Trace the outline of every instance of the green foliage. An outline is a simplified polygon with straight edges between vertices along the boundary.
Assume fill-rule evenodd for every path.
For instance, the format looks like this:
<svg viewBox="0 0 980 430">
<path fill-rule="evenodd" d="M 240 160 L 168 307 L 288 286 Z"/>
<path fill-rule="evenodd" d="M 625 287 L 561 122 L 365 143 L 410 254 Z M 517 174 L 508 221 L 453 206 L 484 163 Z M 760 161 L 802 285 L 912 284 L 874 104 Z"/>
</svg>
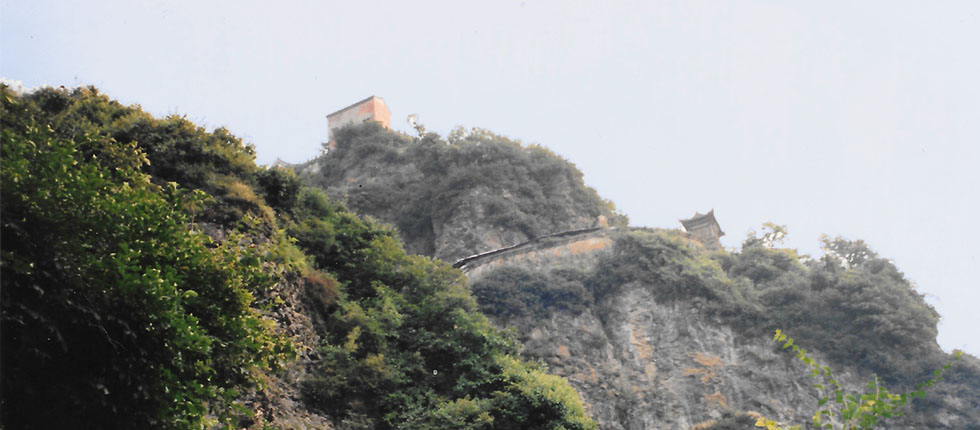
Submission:
<svg viewBox="0 0 980 430">
<path fill-rule="evenodd" d="M 585 416 L 584 409 L 577 393 L 562 378 L 547 374 L 542 370 L 510 356 L 496 356 L 493 365 L 494 372 L 486 377 L 485 385 L 488 395 L 475 398 L 467 396 L 451 400 L 415 389 L 406 390 L 393 396 L 402 406 L 385 416 L 387 423 L 399 428 L 426 429 L 498 429 L 507 430 L 530 429 L 595 429 L 595 424 Z"/>
<path fill-rule="evenodd" d="M 616 236 L 612 253 L 600 258 L 594 271 L 584 276 L 586 286 L 596 301 L 620 288 L 639 285 L 650 289 L 658 301 L 689 301 L 706 316 L 716 317 L 748 336 L 757 336 L 780 327 L 796 332 L 800 342 L 819 345 L 834 364 L 852 366 L 874 372 L 890 385 L 907 386 L 944 362 L 947 358 L 935 345 L 937 314 L 892 263 L 879 257 L 862 242 L 851 242 L 838 238 L 828 242 L 837 253 L 851 256 L 846 269 L 842 258 L 830 251 L 825 258 L 804 263 L 794 250 L 768 247 L 768 241 L 750 242 L 738 252 L 705 253 L 683 241 L 680 236 L 663 231 L 656 232 L 634 231 Z M 488 308 L 504 307 L 501 303 L 520 309 L 506 285 L 491 285 L 495 294 L 486 293 Z M 968 372 L 959 376 L 971 381 L 976 375 Z M 520 286 L 520 278 L 507 281 Z"/>
<path fill-rule="evenodd" d="M 612 254 L 601 259 L 596 269 L 571 283 L 552 274 L 521 273 L 519 269 L 507 269 L 478 282 L 473 288 L 484 311 L 505 317 L 569 309 L 597 300 L 623 286 L 641 284 L 652 290 L 659 301 L 690 300 L 705 314 L 716 317 L 748 336 L 762 335 L 779 327 L 795 332 L 802 342 L 821 345 L 831 362 L 874 371 L 885 383 L 903 385 L 923 376 L 946 358 L 934 344 L 938 315 L 890 260 L 878 257 L 863 241 L 823 238 L 826 255 L 817 261 L 778 246 L 787 234 L 786 227 L 767 222 L 760 233 L 751 233 L 739 251 L 706 253 L 667 233 L 632 232 L 617 238 Z M 611 214 L 598 197 L 591 198 L 575 168 L 542 148 L 526 146 L 482 130 L 454 130 L 445 141 L 428 132 L 416 139 L 385 131 L 373 124 L 345 129 L 338 136 L 338 147 L 322 160 L 322 175 L 313 180 L 333 195 L 346 197 L 352 208 L 395 224 L 414 252 L 434 255 L 436 231 L 464 217 L 479 216 L 482 225 L 532 236 L 564 229 L 562 223 L 580 214 Z M 438 256 L 452 259 L 480 249 L 480 239 L 461 239 L 463 247 Z"/>
<path fill-rule="evenodd" d="M 742 246 L 743 249 L 749 248 L 757 246 L 762 246 L 768 248 L 773 248 L 776 243 L 781 243 L 787 234 L 787 230 L 785 225 L 777 225 L 771 222 L 762 223 L 764 232 L 761 238 L 757 237 L 757 233 L 753 230 L 749 232 L 747 237 Z"/>
<path fill-rule="evenodd" d="M 744 295 L 764 313 L 752 312 L 741 303 L 735 302 L 720 305 L 728 310 L 728 322 L 754 336 L 780 327 L 793 331 L 801 342 L 821 345 L 824 352 L 835 363 L 855 366 L 875 372 L 888 383 L 902 383 L 924 376 L 928 370 L 942 363 L 943 355 L 934 345 L 938 315 L 890 261 L 879 257 L 862 241 L 823 238 L 827 255 L 815 261 L 802 258 L 793 250 L 768 247 L 767 241 L 753 241 L 754 234 L 749 236 L 739 253 L 712 255 L 736 284 L 748 286 Z M 773 229 L 769 232 L 785 232 L 785 228 Z"/>
<path fill-rule="evenodd" d="M 547 374 L 541 370 L 510 357 L 504 357 L 499 360 L 502 370 L 498 384 L 502 385 L 494 394 L 494 401 L 501 406 L 500 410 L 494 417 L 495 429 L 535 429 L 542 428 L 565 429 L 587 429 L 596 427 L 585 415 L 583 406 L 576 393 L 563 378 Z"/>
<path fill-rule="evenodd" d="M 17 97 L 2 89 L 2 191 L 3 422 L 8 427 L 201 428 L 206 416 L 223 417 L 254 369 L 274 369 L 293 354 L 289 344 L 277 337 L 255 300 L 286 271 L 303 285 L 304 304 L 323 343 L 314 354 L 316 373 L 302 384 L 309 405 L 338 417 L 356 416 L 379 428 L 594 428 L 567 382 L 516 358 L 520 346 L 512 336 L 494 329 L 480 313 L 460 273 L 441 263 L 404 253 L 394 229 L 358 217 L 320 191 L 305 188 L 290 170 L 255 167 L 253 150 L 224 129 L 209 131 L 175 115 L 157 120 L 135 106 L 122 106 L 91 88 L 41 91 Z M 905 384 L 944 360 L 934 345 L 938 316 L 890 261 L 879 257 L 864 242 L 824 238 L 826 257 L 807 262 L 792 250 L 776 248 L 786 228 L 768 223 L 761 238 L 750 236 L 738 252 L 703 253 L 672 233 L 638 231 L 618 235 L 611 255 L 601 259 L 594 272 L 501 270 L 474 286 L 483 310 L 500 316 L 576 312 L 627 284 L 643 284 L 664 301 L 686 300 L 749 335 L 782 327 L 797 333 L 801 342 L 822 345 L 832 362 L 871 369 L 889 383 Z M 627 221 L 585 184 L 574 166 L 542 147 L 524 145 L 480 129 L 455 131 L 444 141 L 430 132 L 413 139 L 370 124 L 342 129 L 317 182 L 359 211 L 393 223 L 414 252 L 435 254 L 435 229 L 463 215 L 482 214 L 489 227 L 535 236 L 576 227 L 567 220 L 604 214 L 619 226 Z M 980 382 L 980 364 L 950 369 L 957 379 Z M 204 228 L 219 228 L 225 238 L 217 243 L 196 231 L 195 220 Z M 876 403 L 892 399 L 875 381 Z M 868 398 L 858 397 L 843 406 L 867 404 Z"/>
<path fill-rule="evenodd" d="M 296 204 L 302 184 L 291 169 L 279 167 L 261 169 L 256 176 L 256 181 L 259 188 L 262 192 L 266 202 L 277 211 L 283 213 L 290 213 Z"/>
<path fill-rule="evenodd" d="M 354 416 L 379 428 L 515 428 L 592 429 L 595 425 L 585 416 L 579 397 L 563 379 L 546 374 L 543 368 L 516 359 L 519 347 L 513 337 L 494 329 L 478 309 L 461 273 L 440 262 L 405 254 L 392 229 L 358 217 L 317 190 L 303 188 L 291 170 L 255 168 L 250 149 L 222 128 L 209 132 L 179 117 L 156 120 L 136 107 L 124 107 L 91 89 L 44 90 L 21 97 L 3 90 L 2 199 L 3 425 L 15 428 L 197 428 L 235 425 L 228 419 L 248 412 L 233 403 L 258 375 L 277 369 L 294 354 L 292 344 L 276 335 L 274 324 L 261 313 L 284 302 L 267 289 L 285 276 L 302 286 L 303 304 L 323 342 L 314 354 L 316 375 L 301 383 L 309 405 L 338 417 Z M 196 230 L 199 225 L 223 240 L 216 242 Z"/>
<path fill-rule="evenodd" d="M 798 359 L 811 368 L 810 376 L 818 380 L 814 387 L 822 394 L 812 420 L 813 424 L 818 428 L 851 430 L 869 430 L 876 427 L 880 420 L 905 415 L 901 409 L 913 398 L 925 398 L 925 390 L 935 385 L 958 359 L 964 354 L 960 351 L 955 351 L 952 359 L 941 368 L 934 371 L 932 378 L 917 385 L 914 391 L 899 394 L 891 393 L 884 387 L 876 375 L 866 386 L 867 391 L 851 393 L 847 392 L 841 383 L 834 378 L 831 367 L 820 364 L 807 355 L 806 350 L 795 343 L 794 339 L 788 337 L 780 330 L 776 330 L 773 340 L 785 350 L 792 350 Z M 799 425 L 783 427 L 775 421 L 760 417 L 755 424 L 768 430 L 801 429 Z"/>
<path fill-rule="evenodd" d="M 600 259 L 593 275 L 589 278 L 588 283 L 597 300 L 603 296 L 632 283 L 641 283 L 652 288 L 658 300 L 668 301 L 683 300 L 694 300 L 708 305 L 719 304 L 740 303 L 745 293 L 740 285 L 728 279 L 717 261 L 711 259 L 710 255 L 696 252 L 695 248 L 684 242 L 680 235 L 665 231 L 633 231 L 617 237 L 611 254 Z"/>
<path fill-rule="evenodd" d="M 286 230 L 312 258 L 317 268 L 331 273 L 340 282 L 336 301 L 319 306 L 325 342 L 317 351 L 321 358 L 316 374 L 302 384 L 309 405 L 337 417 L 356 415 L 369 418 L 378 428 L 552 428 L 583 429 L 595 427 L 585 416 L 576 393 L 562 379 L 544 374 L 542 370 L 513 358 L 519 352 L 516 341 L 493 328 L 478 310 L 461 273 L 440 262 L 404 253 L 391 230 L 355 216 L 325 198 L 322 192 L 306 188 L 299 195 L 293 223 Z"/>
<path fill-rule="evenodd" d="M 545 317 L 554 311 L 564 311 L 579 314 L 593 304 L 592 293 L 583 284 L 586 274 L 577 271 L 560 269 L 549 272 L 532 271 L 517 267 L 505 267 L 495 270 L 474 282 L 471 287 L 483 313 L 506 318 L 525 316 Z"/>
<path fill-rule="evenodd" d="M 233 226 L 250 216 L 256 218 L 245 222 L 259 221 L 252 228 L 266 227 L 266 231 L 270 231 L 275 219 L 275 214 L 256 193 L 254 189 L 237 177 L 225 175 L 215 175 L 211 181 L 211 186 L 215 195 L 221 196 L 222 203 L 209 206 L 207 220 L 227 226 Z"/>
<path fill-rule="evenodd" d="M 804 275 L 806 271 L 805 267 L 799 262 L 799 258 L 794 250 L 784 249 L 774 249 L 758 246 L 743 247 L 742 251 L 736 256 L 726 268 L 727 273 L 733 278 L 746 277 L 761 290 L 779 286 L 786 283 L 790 279 L 798 278 Z"/>
<path fill-rule="evenodd" d="M 274 370 L 293 354 L 290 343 L 274 334 L 273 324 L 252 307 L 255 296 L 275 281 L 263 267 L 263 248 L 242 235 L 232 234 L 220 244 L 188 228 L 193 214 L 207 203 L 203 193 L 186 191 L 174 184 L 156 185 L 140 169 L 147 165 L 147 157 L 134 143 L 124 144 L 99 133 L 80 132 L 74 135 L 48 127 L 47 116 L 38 114 L 37 106 L 72 115 L 83 126 L 87 125 L 76 115 L 94 114 L 90 105 L 78 105 L 63 91 L 44 91 L 22 99 L 2 90 L 2 226 L 3 386 L 3 424 L 12 428 L 203 428 L 210 413 L 219 417 L 230 412 L 231 401 L 249 381 L 252 369 Z"/>
<path fill-rule="evenodd" d="M 877 272 L 886 267 L 888 262 L 882 259 L 862 240 L 852 241 L 847 240 L 838 236 L 832 239 L 825 235 L 820 238 L 825 252 L 824 262 L 828 263 L 837 264 L 846 269 L 853 269 L 868 268 L 872 266 L 878 269 L 872 271 Z M 893 272 L 900 276 L 897 270 Z"/>
<path fill-rule="evenodd" d="M 481 216 L 479 224 L 533 237 L 589 226 L 571 224 L 570 220 L 580 219 L 593 220 L 600 214 L 607 216 L 613 225 L 627 225 L 626 217 L 616 212 L 611 202 L 602 200 L 595 191 L 584 184 L 581 172 L 572 164 L 545 148 L 537 145 L 525 145 L 480 129 L 451 134 L 448 143 L 431 132 L 417 139 L 387 131 L 372 122 L 360 126 L 343 128 L 336 133 L 337 147 L 320 160 L 322 173 L 312 179 L 313 183 L 337 197 L 343 197 L 354 211 L 375 216 L 396 226 L 410 251 L 433 256 L 437 247 L 434 226 L 446 225 L 462 216 Z M 439 257 L 450 259 L 464 257 L 483 244 L 467 242 Z"/>
<path fill-rule="evenodd" d="M 53 130 L 53 137 L 81 142 L 87 137 L 109 139 L 124 144 L 136 144 L 148 161 L 138 167 L 158 185 L 174 182 L 187 189 L 200 189 L 215 197 L 207 204 L 209 209 L 197 214 L 198 218 L 232 227 L 247 214 L 264 220 L 270 214 L 262 201 L 251 195 L 242 195 L 243 187 L 235 182 L 250 185 L 259 171 L 254 162 L 254 149 L 222 127 L 209 132 L 177 114 L 158 120 L 136 106 L 125 106 L 110 99 L 93 87 L 68 90 L 47 88 L 17 98 L 17 114 L 2 120 L 5 128 L 25 118 L 31 118 Z M 104 147 L 78 148 L 84 155 L 103 156 L 99 153 Z M 259 176 L 267 179 L 268 173 Z M 289 198 L 287 193 L 280 198 Z"/>
<path fill-rule="evenodd" d="M 672 233 L 636 231 L 618 236 L 611 254 L 602 258 L 594 271 L 567 278 L 555 273 L 535 273 L 507 267 L 483 278 L 472 286 L 484 312 L 505 317 L 541 314 L 562 310 L 575 311 L 627 285 L 641 285 L 651 289 L 658 301 L 693 301 L 698 310 L 731 325 L 747 336 L 758 336 L 780 327 L 796 332 L 803 342 L 822 345 L 831 362 L 875 371 L 886 383 L 901 385 L 922 376 L 944 358 L 934 344 L 938 315 L 890 261 L 879 257 L 863 242 L 824 238 L 827 256 L 815 261 L 792 250 L 777 248 L 787 233 L 786 227 L 767 222 L 760 233 L 751 233 L 739 251 L 705 253 Z M 322 176 L 313 179 L 332 194 L 346 197 L 352 208 L 395 224 L 414 252 L 434 254 L 437 245 L 432 242 L 439 227 L 449 225 L 462 216 L 481 216 L 481 223 L 499 229 L 535 236 L 562 229 L 562 222 L 584 212 L 593 217 L 608 210 L 578 191 L 581 178 L 570 165 L 542 148 L 529 147 L 482 130 L 454 130 L 445 141 L 430 133 L 413 139 L 370 125 L 345 129 L 338 136 L 338 147 L 322 160 Z M 481 249 L 478 242 L 462 244 L 470 252 Z"/>
</svg>

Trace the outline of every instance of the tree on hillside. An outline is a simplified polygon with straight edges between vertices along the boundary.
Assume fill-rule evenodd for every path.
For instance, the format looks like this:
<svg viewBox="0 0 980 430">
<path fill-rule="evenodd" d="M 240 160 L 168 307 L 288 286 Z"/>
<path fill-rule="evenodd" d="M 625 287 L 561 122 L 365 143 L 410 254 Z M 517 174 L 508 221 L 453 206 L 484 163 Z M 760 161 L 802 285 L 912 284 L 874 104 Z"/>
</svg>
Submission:
<svg viewBox="0 0 980 430">
<path fill-rule="evenodd" d="M 765 222 L 762 229 L 763 233 L 762 237 L 757 237 L 756 231 L 750 230 L 745 241 L 743 242 L 742 247 L 743 249 L 748 247 L 757 246 L 762 246 L 768 248 L 774 248 L 775 244 L 781 244 L 787 233 L 786 225 L 777 225 L 771 222 Z"/>
<path fill-rule="evenodd" d="M 232 235 L 227 242 L 214 243 L 206 236 L 188 228 L 193 213 L 204 205 L 204 195 L 180 189 L 174 182 L 161 187 L 138 170 L 147 164 L 146 155 L 133 144 L 124 144 L 97 134 L 85 134 L 78 138 L 60 137 L 50 124 L 36 119 L 31 102 L 2 89 L 2 119 L 2 252 L 0 286 L 2 309 L 2 418 L 4 427 L 26 429 L 73 428 L 201 428 L 209 422 L 208 416 L 225 416 L 239 391 L 250 382 L 252 369 L 274 369 L 292 354 L 290 343 L 273 333 L 273 324 L 252 307 L 255 294 L 270 285 L 272 280 L 262 269 L 261 248 L 253 248 L 244 238 Z"/>
</svg>

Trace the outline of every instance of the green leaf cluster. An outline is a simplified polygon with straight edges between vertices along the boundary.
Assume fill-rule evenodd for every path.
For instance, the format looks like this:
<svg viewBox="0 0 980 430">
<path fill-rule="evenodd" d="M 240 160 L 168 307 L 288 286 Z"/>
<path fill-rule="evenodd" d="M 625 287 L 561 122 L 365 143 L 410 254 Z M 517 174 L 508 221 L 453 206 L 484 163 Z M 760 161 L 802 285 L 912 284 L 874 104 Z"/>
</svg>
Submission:
<svg viewBox="0 0 980 430">
<path fill-rule="evenodd" d="M 299 283 L 304 301 L 290 305 L 309 316 L 322 343 L 300 363 L 313 373 L 301 383 L 306 405 L 342 420 L 360 420 L 378 428 L 513 428 L 592 429 L 577 394 L 563 379 L 549 375 L 543 367 L 516 359 L 519 347 L 513 336 L 494 329 L 478 309 L 461 273 L 438 261 L 406 255 L 393 229 L 358 217 L 319 191 L 305 187 L 290 169 L 255 167 L 251 149 L 222 128 L 210 132 L 179 117 L 154 119 L 135 106 L 123 106 L 90 88 L 40 91 L 16 96 L 3 87 L 2 185 L 3 425 L 13 428 L 231 428 L 251 422 L 239 401 L 243 393 L 295 356 L 294 344 L 282 336 L 269 316 L 287 304 L 276 293 L 284 280 Z"/>
<path fill-rule="evenodd" d="M 850 393 L 835 377 L 830 367 L 817 362 L 807 354 L 805 349 L 796 344 L 793 338 L 787 337 L 782 331 L 777 329 L 772 340 L 786 350 L 791 350 L 797 358 L 811 369 L 810 376 L 818 381 L 814 386 L 821 394 L 812 422 L 817 428 L 851 430 L 870 430 L 876 427 L 881 420 L 904 415 L 903 407 L 914 397 L 925 398 L 925 389 L 933 386 L 943 378 L 943 374 L 964 354 L 960 351 L 955 351 L 951 360 L 935 371 L 930 379 L 917 385 L 914 391 L 906 393 L 890 393 L 875 376 L 866 385 L 867 391 Z M 799 425 L 784 427 L 774 421 L 760 416 L 755 425 L 770 430 L 782 430 L 801 429 Z"/>
<path fill-rule="evenodd" d="M 205 210 L 196 214 L 196 220 L 232 226 L 249 215 L 259 219 L 266 230 L 271 230 L 271 213 L 264 202 L 252 189 L 262 176 L 254 161 L 254 148 L 224 128 L 208 130 L 176 114 L 159 119 L 143 111 L 138 105 L 126 106 L 110 98 L 93 87 L 82 87 L 72 89 L 44 88 L 18 97 L 17 115 L 4 120 L 7 127 L 9 122 L 29 117 L 51 129 L 54 138 L 82 141 L 84 136 L 137 145 L 146 158 L 137 168 L 155 183 L 162 186 L 172 181 L 189 190 L 202 190 L 214 198 L 207 202 Z M 91 149 L 79 148 L 86 155 L 94 155 Z"/>
<path fill-rule="evenodd" d="M 480 306 L 481 311 L 488 315 L 506 318 L 533 316 L 540 318 L 545 318 L 552 313 L 559 311 L 577 314 L 592 306 L 594 299 L 585 282 L 587 274 L 581 271 L 566 269 L 555 269 L 548 272 L 532 270 L 516 266 L 505 266 L 491 272 L 473 282 L 471 287 Z"/>
<path fill-rule="evenodd" d="M 743 247 L 740 252 L 718 258 L 729 276 L 751 282 L 753 292 L 766 313 L 766 331 L 780 327 L 793 331 L 802 342 L 819 346 L 828 357 L 838 363 L 853 365 L 876 373 L 890 383 L 918 379 L 944 361 L 943 354 L 935 346 L 939 316 L 915 289 L 914 285 L 888 260 L 877 256 L 864 242 L 824 238 L 826 255 L 817 261 L 798 257 L 794 251 L 756 246 Z"/>
<path fill-rule="evenodd" d="M 320 172 L 311 178 L 313 184 L 327 190 L 330 195 L 345 199 L 349 207 L 356 212 L 374 216 L 395 226 L 411 252 L 437 256 L 449 261 L 470 255 L 485 245 L 474 238 L 456 237 L 451 247 L 437 243 L 436 227 L 462 222 L 460 217 L 480 216 L 479 224 L 487 228 L 514 232 L 533 237 L 589 226 L 600 215 L 606 216 L 613 225 L 626 225 L 629 221 L 613 205 L 584 184 L 581 172 L 571 163 L 542 146 L 522 144 L 482 129 L 456 130 L 445 141 L 433 132 L 416 139 L 386 130 L 376 123 L 369 122 L 359 126 L 343 128 L 336 132 L 336 146 L 328 155 L 317 160 Z M 584 219 L 588 225 L 572 225 L 569 220 Z"/>
<path fill-rule="evenodd" d="M 862 242 L 828 238 L 827 247 L 851 256 L 846 268 L 835 252 L 815 261 L 788 249 L 772 248 L 778 236 L 763 236 L 767 240 L 752 240 L 736 252 L 708 252 L 676 231 L 635 229 L 611 233 L 615 243 L 610 252 L 600 256 L 593 270 L 578 270 L 568 279 L 557 272 L 549 274 L 505 266 L 479 278 L 472 286 L 484 312 L 509 318 L 530 315 L 546 315 L 553 311 L 576 312 L 583 303 L 602 303 L 605 297 L 623 288 L 647 288 L 659 302 L 685 302 L 707 317 L 732 326 L 747 337 L 760 336 L 781 326 L 799 332 L 797 341 L 818 346 L 832 364 L 850 366 L 880 375 L 882 383 L 907 389 L 949 360 L 935 345 L 937 314 L 890 261 L 879 257 Z M 940 386 L 940 393 L 967 398 L 976 397 L 977 366 L 972 360 L 949 369 L 958 384 Z M 924 412 L 937 407 L 942 395 L 916 399 L 914 411 Z M 925 419 L 918 413 L 914 420 Z"/>
<path fill-rule="evenodd" d="M 863 242 L 824 237 L 827 255 L 818 260 L 798 255 L 795 250 L 772 247 L 785 233 L 785 227 L 771 225 L 762 240 L 751 236 L 736 252 L 704 252 L 700 246 L 686 243 L 684 236 L 668 231 L 633 231 L 616 238 L 613 252 L 601 258 L 593 273 L 588 274 L 586 284 L 595 302 L 618 288 L 641 285 L 652 290 L 658 301 L 684 301 L 690 303 L 703 314 L 733 326 L 746 336 L 756 336 L 781 326 L 798 333 L 796 341 L 818 346 L 832 364 L 849 366 L 875 373 L 881 382 L 908 390 L 919 381 L 930 376 L 935 368 L 945 366 L 950 358 L 935 345 L 938 316 L 892 262 L 880 257 Z M 911 409 L 916 412 L 911 422 L 921 423 L 940 406 L 940 399 L 947 395 L 970 399 L 977 396 L 976 383 L 980 377 L 976 362 L 973 358 L 948 369 L 955 384 L 942 384 L 937 389 L 941 395 L 924 398 L 918 395 Z M 960 411 L 970 417 L 980 417 L 968 407 Z M 881 406 L 886 398 L 882 390 L 875 400 Z"/>
<path fill-rule="evenodd" d="M 292 344 L 274 333 L 274 324 L 252 305 L 256 295 L 275 282 L 262 264 L 263 249 L 236 233 L 217 243 L 193 228 L 192 217 L 209 199 L 202 193 L 189 191 L 172 182 L 159 184 L 142 171 L 149 159 L 135 143 L 121 143 L 101 133 L 82 131 L 67 135 L 56 130 L 37 107 L 52 104 L 63 107 L 65 93 L 42 92 L 31 97 L 18 97 L 3 87 L 2 92 L 2 141 L 2 258 L 3 424 L 12 428 L 203 428 L 210 419 L 230 413 L 231 402 L 249 382 L 253 369 L 274 370 L 292 356 Z"/>
<path fill-rule="evenodd" d="M 516 358 L 520 348 L 514 338 L 495 329 L 479 311 L 461 273 L 442 262 L 404 253 L 391 229 L 355 216 L 314 189 L 303 189 L 286 231 L 311 258 L 316 269 L 330 274 L 338 289 L 334 301 L 325 301 L 318 314 L 324 341 L 317 352 L 321 358 L 313 377 L 304 382 L 305 399 L 313 407 L 339 418 L 358 416 L 378 428 L 492 428 L 503 429 L 538 428 L 587 429 L 595 426 L 585 415 L 578 395 L 563 379 L 546 374 L 544 369 Z"/>
<path fill-rule="evenodd" d="M 358 417 L 380 428 L 593 428 L 574 389 L 539 366 L 516 359 L 520 347 L 512 336 L 494 329 L 479 311 L 461 273 L 440 262 L 406 254 L 392 229 L 361 218 L 302 183 L 289 169 L 255 167 L 251 148 L 223 129 L 207 131 L 178 116 L 155 120 L 136 106 L 123 106 L 90 88 L 42 91 L 20 96 L 4 93 L 3 189 L 4 219 L 4 399 L 19 399 L 5 406 L 4 424 L 27 429 L 65 426 L 195 428 L 210 424 L 205 418 L 237 415 L 231 404 L 252 379 L 253 370 L 268 371 L 280 366 L 293 354 L 289 343 L 274 334 L 273 323 L 262 316 L 263 310 L 283 305 L 268 289 L 284 277 L 299 274 L 307 311 L 323 343 L 312 354 L 313 375 L 302 383 L 307 404 L 341 419 Z M 36 414 L 38 408 L 53 408 L 64 413 Z M 196 231 L 207 227 L 218 242 Z"/>
</svg>

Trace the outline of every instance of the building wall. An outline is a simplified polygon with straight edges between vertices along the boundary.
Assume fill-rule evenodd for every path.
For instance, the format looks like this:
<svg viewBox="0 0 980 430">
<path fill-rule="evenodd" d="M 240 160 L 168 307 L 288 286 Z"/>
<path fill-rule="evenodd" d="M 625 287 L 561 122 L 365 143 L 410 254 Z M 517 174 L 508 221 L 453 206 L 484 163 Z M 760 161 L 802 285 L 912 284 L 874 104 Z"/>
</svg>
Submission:
<svg viewBox="0 0 980 430">
<path fill-rule="evenodd" d="M 704 223 L 706 224 L 697 225 L 688 231 L 697 237 L 698 237 L 705 246 L 709 249 L 721 249 L 720 236 L 723 234 L 716 224 L 712 223 Z"/>
<path fill-rule="evenodd" d="M 372 99 L 372 103 L 370 107 L 373 117 L 372 119 L 381 123 L 386 129 L 390 129 L 391 113 L 382 99 L 376 97 Z"/>
<path fill-rule="evenodd" d="M 330 148 L 334 147 L 334 132 L 336 129 L 349 124 L 359 123 L 369 120 L 379 121 L 386 128 L 390 128 L 390 122 L 391 114 L 384 102 L 382 98 L 372 97 L 362 102 L 335 113 L 328 116 L 328 137 L 330 141 Z"/>
</svg>

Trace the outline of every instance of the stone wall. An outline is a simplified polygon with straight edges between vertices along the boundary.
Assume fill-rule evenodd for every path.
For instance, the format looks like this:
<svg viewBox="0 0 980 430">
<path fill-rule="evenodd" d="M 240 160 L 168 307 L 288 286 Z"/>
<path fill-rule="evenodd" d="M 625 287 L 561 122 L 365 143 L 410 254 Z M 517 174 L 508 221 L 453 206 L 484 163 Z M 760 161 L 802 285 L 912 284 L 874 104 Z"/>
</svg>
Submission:
<svg viewBox="0 0 980 430">
<path fill-rule="evenodd" d="M 543 268 L 553 268 L 559 265 L 573 265 L 577 267 L 594 263 L 596 253 L 609 249 L 614 242 L 610 235 L 613 229 L 595 229 L 576 230 L 533 239 L 515 246 L 496 250 L 462 259 L 455 263 L 454 267 L 461 268 L 471 281 L 503 265 L 519 264 L 532 269 Z"/>
</svg>

